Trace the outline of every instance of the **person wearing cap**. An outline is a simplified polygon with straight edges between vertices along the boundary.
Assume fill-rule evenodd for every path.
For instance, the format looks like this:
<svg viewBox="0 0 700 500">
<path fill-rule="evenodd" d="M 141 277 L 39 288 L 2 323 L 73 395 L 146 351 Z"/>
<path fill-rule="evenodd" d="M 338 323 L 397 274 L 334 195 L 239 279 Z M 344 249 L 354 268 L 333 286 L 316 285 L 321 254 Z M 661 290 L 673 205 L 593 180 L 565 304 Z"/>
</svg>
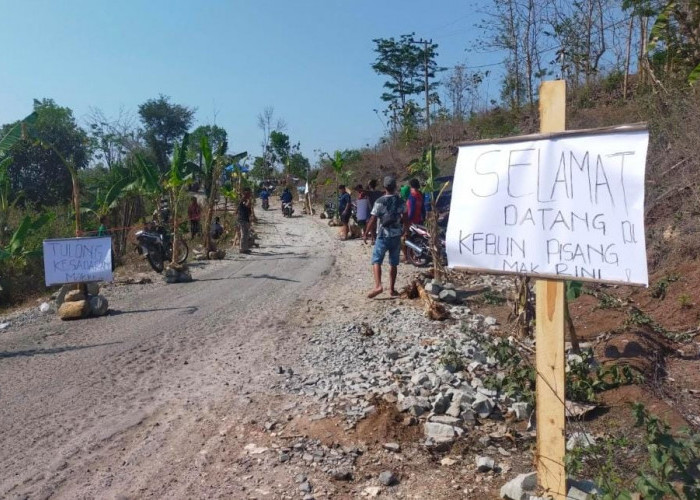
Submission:
<svg viewBox="0 0 700 500">
<path fill-rule="evenodd" d="M 390 294 L 393 298 L 399 295 L 395 288 L 398 267 L 401 253 L 401 238 L 407 229 L 406 208 L 405 204 L 396 193 L 396 179 L 390 175 L 384 178 L 385 194 L 376 201 L 372 209 L 370 220 L 363 234 L 363 239 L 366 244 L 368 234 L 377 226 L 376 240 L 372 255 L 373 274 L 376 288 L 369 292 L 368 297 L 373 298 L 383 292 L 382 277 L 382 266 L 385 255 L 389 254 L 390 273 L 389 278 Z"/>
</svg>

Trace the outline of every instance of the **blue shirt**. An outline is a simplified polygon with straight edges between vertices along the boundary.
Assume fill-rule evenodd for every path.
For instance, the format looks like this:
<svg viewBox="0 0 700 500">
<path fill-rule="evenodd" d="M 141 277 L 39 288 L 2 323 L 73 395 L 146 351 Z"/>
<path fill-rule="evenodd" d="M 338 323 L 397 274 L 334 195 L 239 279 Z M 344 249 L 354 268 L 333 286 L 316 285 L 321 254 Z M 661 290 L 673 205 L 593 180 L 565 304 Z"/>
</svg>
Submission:
<svg viewBox="0 0 700 500">
<path fill-rule="evenodd" d="M 266 200 L 269 198 L 269 194 L 267 190 L 262 190 L 260 194 L 260 198 L 264 200 Z"/>
<path fill-rule="evenodd" d="M 339 196 L 339 214 L 342 214 L 346 209 L 348 205 L 351 201 L 351 199 L 350 195 L 346 192 Z"/>
<path fill-rule="evenodd" d="M 287 203 L 291 202 L 293 198 L 291 192 L 287 190 L 286 190 L 282 193 L 281 197 L 281 201 L 285 203 Z"/>
</svg>

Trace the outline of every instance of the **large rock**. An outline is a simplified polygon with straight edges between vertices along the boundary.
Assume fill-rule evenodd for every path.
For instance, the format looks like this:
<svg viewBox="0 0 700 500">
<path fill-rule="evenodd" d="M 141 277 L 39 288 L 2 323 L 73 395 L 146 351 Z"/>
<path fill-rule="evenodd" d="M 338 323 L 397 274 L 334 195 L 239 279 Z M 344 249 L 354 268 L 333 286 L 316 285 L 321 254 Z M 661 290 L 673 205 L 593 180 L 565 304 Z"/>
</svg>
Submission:
<svg viewBox="0 0 700 500">
<path fill-rule="evenodd" d="M 400 400 L 397 405 L 400 412 L 409 411 L 413 415 L 417 417 L 428 411 L 431 407 L 430 403 L 428 399 L 423 397 L 409 396 Z"/>
<path fill-rule="evenodd" d="M 361 238 L 362 236 L 362 228 L 352 219 L 351 219 L 348 224 L 349 230 L 349 237 L 354 238 Z"/>
<path fill-rule="evenodd" d="M 584 449 L 596 444 L 596 439 L 592 434 L 585 432 L 574 432 L 567 441 L 566 448 L 569 452 L 577 448 L 582 448 Z"/>
<path fill-rule="evenodd" d="M 59 317 L 63 320 L 68 320 L 84 318 L 88 315 L 90 310 L 88 302 L 85 299 L 80 301 L 75 301 L 65 302 L 59 307 L 58 312 Z"/>
<path fill-rule="evenodd" d="M 445 424 L 433 422 L 426 422 L 424 425 L 424 432 L 427 438 L 437 443 L 452 443 L 457 438 L 461 436 L 465 432 L 461 428 Z"/>
<path fill-rule="evenodd" d="M 594 482 L 587 480 L 580 480 L 568 479 L 567 481 L 569 488 L 567 495 L 567 499 L 578 500 L 591 500 L 599 497 L 603 494 Z"/>
<path fill-rule="evenodd" d="M 86 286 L 87 294 L 95 296 L 99 294 L 100 288 L 100 287 L 99 283 L 95 282 L 91 282 L 86 284 Z"/>
<path fill-rule="evenodd" d="M 80 290 L 76 289 L 72 289 L 65 294 L 65 297 L 64 302 L 72 302 L 85 301 L 86 297 L 84 293 Z"/>
<path fill-rule="evenodd" d="M 445 395 L 442 393 L 438 393 L 434 400 L 433 407 L 433 412 L 438 415 L 444 414 L 447 410 L 450 404 L 451 400 L 451 395 Z"/>
<path fill-rule="evenodd" d="M 63 284 L 60 288 L 56 294 L 55 303 L 58 309 L 65 301 L 65 297 L 68 292 L 74 289 L 74 285 Z"/>
<path fill-rule="evenodd" d="M 458 296 L 456 291 L 454 290 L 449 290 L 445 289 L 440 292 L 438 296 L 441 301 L 448 303 L 456 303 L 458 300 Z"/>
<path fill-rule="evenodd" d="M 109 306 L 108 301 L 103 295 L 96 295 L 89 298 L 90 316 L 102 316 L 107 314 Z"/>
<path fill-rule="evenodd" d="M 192 281 L 192 277 L 188 270 L 184 267 L 180 269 L 173 267 L 168 267 L 165 271 L 164 275 L 164 279 L 166 283 L 179 283 L 190 282 Z"/>
<path fill-rule="evenodd" d="M 475 399 L 472 404 L 472 408 L 477 415 L 481 418 L 486 418 L 492 413 L 494 406 L 493 400 L 487 396 L 486 396 L 478 392 Z"/>
<path fill-rule="evenodd" d="M 398 479 L 395 474 L 391 471 L 383 471 L 379 476 L 379 482 L 386 486 L 392 486 L 398 483 Z"/>
<path fill-rule="evenodd" d="M 511 409 L 515 417 L 516 421 L 522 421 L 528 419 L 532 410 L 530 404 L 526 402 L 516 402 L 512 404 Z"/>
<path fill-rule="evenodd" d="M 509 500 L 528 500 L 530 493 L 534 492 L 537 486 L 537 473 L 535 472 L 525 474 L 521 474 L 507 483 L 501 488 L 500 493 L 501 498 Z"/>
<path fill-rule="evenodd" d="M 484 473 L 493 470 L 495 467 L 495 462 L 492 458 L 485 456 L 476 456 L 476 464 L 478 472 Z"/>
</svg>

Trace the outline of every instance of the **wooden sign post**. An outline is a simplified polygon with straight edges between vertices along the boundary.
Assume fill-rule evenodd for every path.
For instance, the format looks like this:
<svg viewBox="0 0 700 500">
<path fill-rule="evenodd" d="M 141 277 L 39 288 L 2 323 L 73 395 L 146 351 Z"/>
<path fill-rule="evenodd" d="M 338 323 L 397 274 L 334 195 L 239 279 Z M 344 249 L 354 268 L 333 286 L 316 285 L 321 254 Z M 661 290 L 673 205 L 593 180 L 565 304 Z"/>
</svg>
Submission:
<svg viewBox="0 0 700 500">
<path fill-rule="evenodd" d="M 564 463 L 565 453 L 565 337 L 564 322 L 565 290 L 564 281 L 544 279 L 538 279 L 535 284 L 536 302 L 536 374 L 537 463 L 538 481 L 545 493 L 557 500 L 566 498 L 566 476 Z M 561 132 L 565 130 L 565 97 L 566 89 L 564 80 L 542 82 L 540 89 L 540 113 L 541 133 Z"/>
<path fill-rule="evenodd" d="M 565 315 L 565 280 L 648 286 L 644 229 L 644 178 L 648 133 L 644 124 L 618 126 L 613 128 L 565 131 L 566 88 L 564 81 L 548 81 L 540 86 L 540 109 L 541 133 L 527 136 L 493 139 L 461 145 L 456 166 L 446 244 L 449 268 L 485 273 L 530 276 L 536 280 L 536 368 L 537 462 L 538 480 L 548 497 L 563 500 L 566 496 L 565 452 L 566 434 L 564 321 Z"/>
</svg>

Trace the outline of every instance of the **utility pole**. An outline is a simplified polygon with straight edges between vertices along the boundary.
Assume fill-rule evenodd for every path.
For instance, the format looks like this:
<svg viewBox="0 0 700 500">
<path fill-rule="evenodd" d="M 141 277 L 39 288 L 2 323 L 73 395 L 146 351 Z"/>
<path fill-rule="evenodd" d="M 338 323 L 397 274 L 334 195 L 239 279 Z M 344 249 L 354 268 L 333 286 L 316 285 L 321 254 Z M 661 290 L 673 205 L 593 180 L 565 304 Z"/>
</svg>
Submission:
<svg viewBox="0 0 700 500">
<path fill-rule="evenodd" d="M 411 39 L 411 43 L 418 44 L 423 44 L 424 48 L 424 74 L 425 96 L 426 129 L 430 132 L 430 119 L 429 96 L 429 73 L 428 44 L 432 44 L 432 40 L 422 40 L 424 39 L 417 40 Z"/>
</svg>

